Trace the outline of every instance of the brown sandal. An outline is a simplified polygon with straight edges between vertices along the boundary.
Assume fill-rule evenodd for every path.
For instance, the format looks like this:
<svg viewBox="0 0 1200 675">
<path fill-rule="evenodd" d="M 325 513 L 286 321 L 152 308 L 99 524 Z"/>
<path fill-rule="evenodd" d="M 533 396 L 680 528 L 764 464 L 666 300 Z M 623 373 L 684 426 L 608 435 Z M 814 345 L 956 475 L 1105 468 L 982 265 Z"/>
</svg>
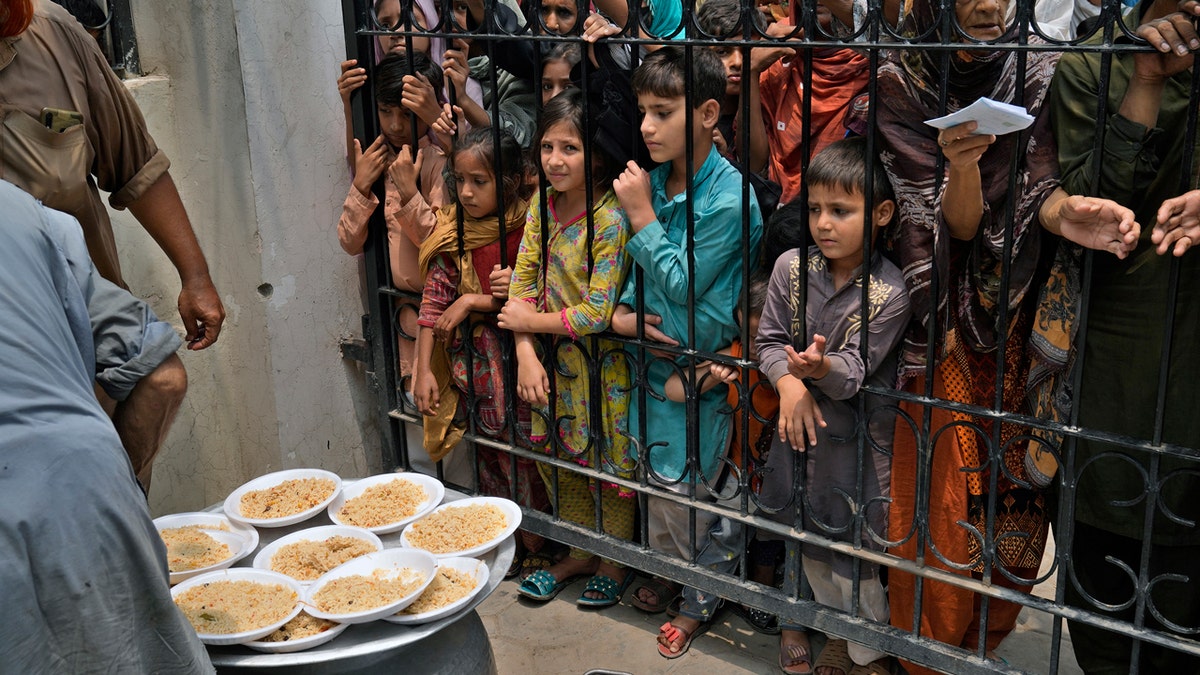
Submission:
<svg viewBox="0 0 1200 675">
<path fill-rule="evenodd" d="M 848 675 L 856 665 L 848 655 L 848 644 L 846 640 L 830 638 L 814 662 L 814 671 L 823 668 L 828 668 L 840 671 L 844 675 Z"/>
<path fill-rule="evenodd" d="M 668 580 L 653 577 L 635 589 L 630 603 L 639 610 L 651 613 L 662 613 L 680 593 L 682 587 Z M 655 595 L 656 602 L 650 603 L 642 600 L 639 593 L 642 589 L 646 589 Z"/>
<path fill-rule="evenodd" d="M 804 644 L 784 645 L 781 638 L 779 649 L 779 665 L 783 672 L 789 675 L 809 675 L 814 672 L 811 649 L 811 644 L 806 633 L 801 633 L 804 639 Z"/>
</svg>

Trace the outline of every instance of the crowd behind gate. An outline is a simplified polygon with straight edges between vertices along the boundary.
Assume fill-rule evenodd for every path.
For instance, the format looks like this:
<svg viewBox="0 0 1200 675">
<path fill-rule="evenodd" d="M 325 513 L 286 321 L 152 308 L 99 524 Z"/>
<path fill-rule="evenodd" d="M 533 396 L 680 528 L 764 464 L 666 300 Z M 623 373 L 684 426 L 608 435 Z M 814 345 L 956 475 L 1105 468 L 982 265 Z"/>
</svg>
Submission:
<svg viewBox="0 0 1200 675">
<path fill-rule="evenodd" d="M 530 603 L 545 603 L 584 580 L 576 604 L 598 611 L 623 601 L 666 618 L 649 649 L 677 660 L 725 609 L 778 640 L 782 672 L 856 675 L 953 670 L 954 654 L 1004 668 L 994 652 L 1031 604 L 1065 619 L 1077 660 L 1086 673 L 1200 672 L 1200 501 L 1200 417 L 1193 412 L 1198 377 L 1200 188 L 1196 163 L 1198 0 L 1082 0 L 643 0 L 358 0 L 358 46 L 336 74 L 347 123 L 327 140 L 346 149 L 350 184 L 335 235 L 349 255 L 380 252 L 401 415 L 420 420 L 420 442 L 403 461 L 474 491 L 513 498 L 538 522 L 562 523 L 563 545 L 548 526 L 521 531 L 510 574 Z M 7 329 L 0 337 L 5 499 L 0 547 L 9 601 L 30 618 L 0 631 L 0 660 L 26 670 L 112 668 L 206 671 L 204 651 L 166 602 L 166 578 L 141 491 L 187 385 L 177 335 L 125 289 L 100 186 L 116 209 L 128 207 L 178 269 L 188 349 L 215 343 L 225 314 L 163 155 L 94 40 L 67 12 L 42 0 L 0 0 L 0 234 Z M 736 584 L 798 598 L 804 614 L 722 598 Z M 1032 599 L 1052 538 L 1058 598 Z M 804 615 L 850 629 L 815 652 Z M 43 473 L 62 470 L 92 490 L 41 489 Z M 82 561 L 68 547 L 104 534 L 117 543 Z M 44 519 L 71 510 L 73 528 L 52 535 Z M 630 560 L 685 573 L 641 574 Z"/>
<path fill-rule="evenodd" d="M 687 584 L 632 569 L 615 546 L 567 546 L 524 530 L 509 574 L 530 603 L 545 603 L 583 579 L 578 605 L 596 611 L 623 601 L 665 619 L 650 650 L 678 660 L 725 608 L 778 641 L 782 672 L 855 675 L 932 672 L 917 649 L 889 655 L 886 641 L 828 639 L 818 654 L 797 618 L 726 600 L 704 578 L 748 579 L 766 588 L 801 589 L 802 599 L 928 645 L 936 641 L 989 660 L 1015 625 L 1055 539 L 1056 600 L 1085 673 L 1200 672 L 1200 541 L 1197 500 L 1200 417 L 1190 411 L 1200 366 L 1196 242 L 1200 235 L 1194 62 L 1198 1 L 830 0 L 826 1 L 650 0 L 363 0 L 370 47 L 339 64 L 346 125 L 328 140 L 345 147 L 351 181 L 335 236 L 351 256 L 383 243 L 401 413 L 420 415 L 422 440 L 408 461 L 479 492 L 515 498 L 524 508 L 707 570 Z M 112 511 L 80 509 L 80 533 L 111 531 L 135 544 L 86 568 L 51 554 L 5 572 L 37 620 L 5 629 L 5 650 L 25 665 L 78 663 L 79 644 L 107 645 L 113 661 L 204 671 L 205 657 L 191 634 L 157 617 L 166 579 L 135 613 L 137 644 L 110 638 L 130 613 L 105 606 L 89 635 L 50 636 L 75 595 L 107 603 L 89 580 L 112 569 L 121 589 L 137 569 L 154 578 L 161 552 L 146 537 L 141 494 L 186 384 L 174 334 L 126 290 L 97 184 L 130 209 L 179 269 L 189 349 L 215 343 L 225 315 L 162 155 L 132 101 L 86 32 L 44 0 L 0 0 L 0 209 L 9 261 L 0 280 L 11 292 L 2 356 L 27 361 L 40 326 L 54 328 L 52 379 L 7 366 L 0 398 L 14 468 L 40 470 L 74 451 L 70 419 L 98 433 L 106 449 L 86 471 L 109 477 Z M 21 526 L 68 506 L 35 494 L 6 504 L 4 558 L 23 561 L 44 541 Z M 999 123 L 972 111 L 984 99 L 1022 108 Z M 351 124 L 356 96 L 370 103 L 372 139 Z M 111 398 L 110 423 L 87 389 L 89 378 Z M 53 444 L 43 423 L 46 406 L 62 408 Z"/>
<path fill-rule="evenodd" d="M 381 180 L 392 284 L 421 296 L 419 308 L 399 313 L 398 380 L 406 405 L 424 417 L 424 452 L 452 478 L 618 539 L 770 586 L 799 571 L 815 602 L 991 658 L 1023 606 L 834 550 L 839 542 L 1023 593 L 1032 589 L 1052 533 L 1067 550 L 1066 604 L 1163 632 L 1165 643 L 1195 631 L 1197 554 L 1194 453 L 1200 428 L 1185 403 L 1196 372 L 1195 253 L 1200 217 L 1188 126 L 1197 4 L 1158 0 L 1127 6 L 1049 0 L 1019 7 L 1005 0 L 767 3 L 747 8 L 733 0 L 618 2 L 382 2 L 373 5 L 375 52 L 342 63 L 338 84 L 349 118 L 356 89 L 371 88 L 380 136 L 360 142 L 347 122 L 347 151 L 354 177 L 337 233 L 348 254 L 362 251 Z M 542 603 L 584 578 L 579 605 L 599 609 L 625 598 L 640 610 L 668 613 L 654 646 L 668 660 L 682 656 L 724 603 L 715 592 L 637 573 L 621 562 L 524 532 L 513 569 L 523 596 Z M 805 627 L 750 606 L 726 603 L 757 630 L 780 635 L 779 666 L 787 673 L 892 673 L 898 663 L 878 647 L 835 639 L 813 655 Z M 1077 658 L 1086 672 L 1187 672 L 1196 668 L 1195 646 L 1139 642 L 1084 620 L 1068 622 Z M 1006 133 L 977 116 L 939 128 L 925 123 L 985 99 L 1024 107 L 1028 126 Z M 751 529 L 713 509 L 697 510 L 690 528 L 688 500 L 737 505 L 748 490 L 750 513 L 781 526 Z M 537 452 L 601 471 L 611 482 L 536 461 Z M 535 451 L 516 456 L 462 439 L 483 436 Z M 818 537 L 795 551 L 780 536 L 791 527 Z"/>
</svg>

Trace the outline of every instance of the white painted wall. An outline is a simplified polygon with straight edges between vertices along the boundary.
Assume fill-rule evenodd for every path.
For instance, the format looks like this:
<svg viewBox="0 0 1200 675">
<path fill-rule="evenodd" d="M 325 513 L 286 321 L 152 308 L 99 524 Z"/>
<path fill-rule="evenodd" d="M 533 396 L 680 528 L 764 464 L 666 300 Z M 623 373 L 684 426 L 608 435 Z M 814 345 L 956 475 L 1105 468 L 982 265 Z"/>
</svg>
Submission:
<svg viewBox="0 0 1200 675">
<path fill-rule="evenodd" d="M 155 468 L 150 504 L 155 514 L 197 509 L 218 501 L 248 478 L 285 467 L 315 466 L 347 476 L 366 475 L 382 469 L 374 415 L 358 364 L 343 361 L 337 348 L 340 337 L 360 334 L 363 309 L 359 261 L 344 254 L 336 243 L 335 223 L 349 185 L 341 142 L 341 109 L 334 82 L 344 51 L 340 4 L 334 1 L 254 2 L 246 0 L 189 0 L 169 3 L 133 0 L 133 14 L 146 77 L 129 82 L 157 141 L 165 150 L 228 314 L 219 342 L 207 351 L 182 355 L 190 377 L 189 394 Z M 180 282 L 163 254 L 126 212 L 115 217 L 122 262 L 130 288 L 179 325 L 175 304 Z"/>
</svg>

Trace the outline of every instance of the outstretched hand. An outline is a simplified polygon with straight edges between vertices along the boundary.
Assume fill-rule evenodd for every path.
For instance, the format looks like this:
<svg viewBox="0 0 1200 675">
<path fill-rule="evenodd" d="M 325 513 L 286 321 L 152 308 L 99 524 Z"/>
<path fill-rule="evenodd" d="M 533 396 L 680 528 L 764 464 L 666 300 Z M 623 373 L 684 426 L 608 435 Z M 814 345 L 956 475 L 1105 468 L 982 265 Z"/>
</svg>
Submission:
<svg viewBox="0 0 1200 675">
<path fill-rule="evenodd" d="M 1059 226 L 1061 235 L 1068 240 L 1087 248 L 1111 252 L 1120 259 L 1126 258 L 1135 248 L 1140 234 L 1140 226 L 1134 219 L 1134 213 L 1129 209 L 1111 200 L 1077 195 L 1073 195 L 1061 200 L 1059 207 Z"/>
<path fill-rule="evenodd" d="M 810 378 L 821 378 L 825 373 L 825 360 L 826 338 L 819 334 L 814 336 L 813 342 L 802 352 L 798 352 L 790 345 L 785 346 L 788 362 L 788 371 L 794 376 L 801 379 Z"/>
<path fill-rule="evenodd" d="M 1200 241 L 1200 190 L 1194 190 L 1180 196 L 1164 201 L 1157 213 L 1155 226 L 1151 234 L 1151 240 L 1156 246 L 1157 254 L 1162 255 L 1170 251 L 1177 257 L 1181 256 L 1194 245 Z"/>
</svg>

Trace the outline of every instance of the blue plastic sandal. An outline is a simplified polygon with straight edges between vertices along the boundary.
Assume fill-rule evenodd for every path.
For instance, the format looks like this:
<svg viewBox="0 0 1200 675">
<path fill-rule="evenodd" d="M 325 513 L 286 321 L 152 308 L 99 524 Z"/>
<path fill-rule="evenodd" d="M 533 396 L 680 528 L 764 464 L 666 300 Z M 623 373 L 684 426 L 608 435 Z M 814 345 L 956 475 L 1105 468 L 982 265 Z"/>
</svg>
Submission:
<svg viewBox="0 0 1200 675">
<path fill-rule="evenodd" d="M 608 576 L 597 574 L 591 577 L 581 595 L 577 601 L 577 605 L 596 608 L 601 608 L 618 604 L 623 594 L 632 582 L 634 576 L 633 572 L 629 571 L 622 582 L 618 582 Z M 595 598 L 587 597 L 587 592 L 597 592 L 603 594 L 603 598 Z"/>
<path fill-rule="evenodd" d="M 538 570 L 525 579 L 521 584 L 518 590 L 519 594 L 534 601 L 545 602 L 552 600 L 567 586 L 580 577 L 572 576 L 560 581 L 556 580 L 553 574 L 545 570 Z"/>
</svg>

